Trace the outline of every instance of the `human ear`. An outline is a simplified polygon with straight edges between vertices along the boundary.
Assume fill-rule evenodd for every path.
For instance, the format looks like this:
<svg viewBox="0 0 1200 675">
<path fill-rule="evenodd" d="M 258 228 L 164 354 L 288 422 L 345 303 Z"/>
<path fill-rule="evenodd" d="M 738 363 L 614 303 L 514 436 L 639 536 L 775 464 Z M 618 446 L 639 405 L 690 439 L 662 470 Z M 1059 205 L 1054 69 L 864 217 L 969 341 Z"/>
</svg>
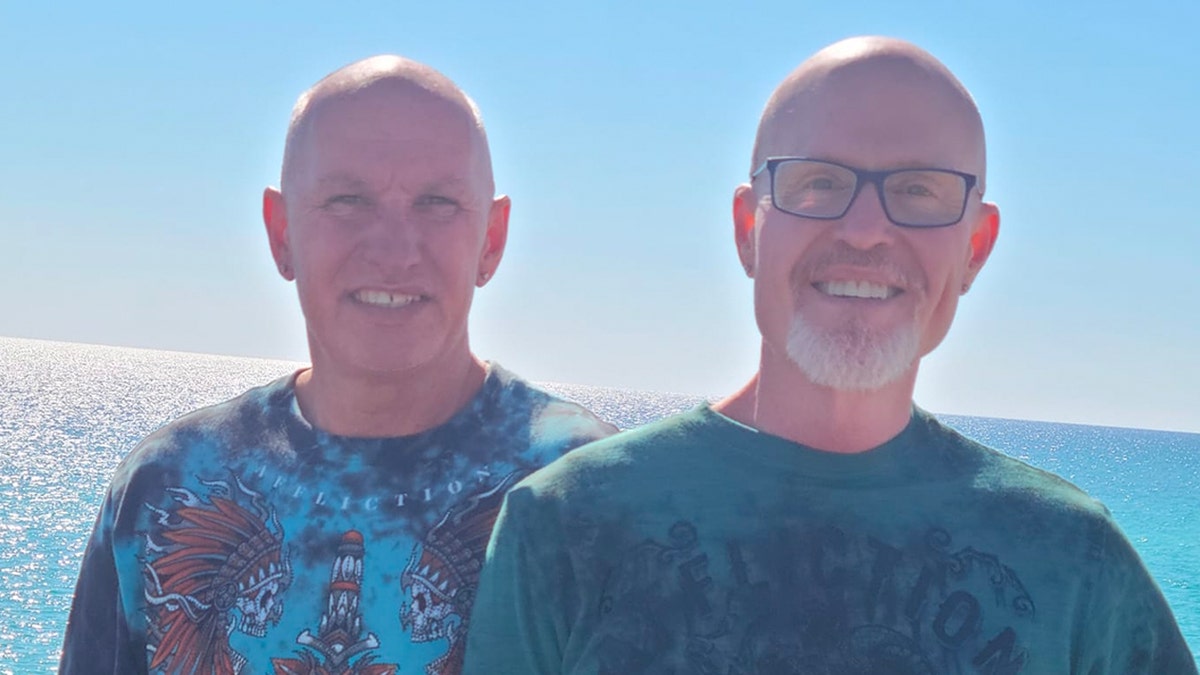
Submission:
<svg viewBox="0 0 1200 675">
<path fill-rule="evenodd" d="M 492 278 L 502 258 L 506 244 L 511 204 L 510 198 L 502 195 L 494 199 L 489 212 L 484 244 L 478 264 L 476 285 L 482 287 Z"/>
<path fill-rule="evenodd" d="M 988 259 L 993 249 L 998 236 L 1000 221 L 999 209 L 994 203 L 981 203 L 980 213 L 974 224 L 969 241 L 967 265 L 963 288 L 965 292 L 972 283 Z"/>
<path fill-rule="evenodd" d="M 753 278 L 756 260 L 756 242 L 755 221 L 757 209 L 757 199 L 752 187 L 748 184 L 741 184 L 735 190 L 733 204 L 733 215 L 735 242 L 740 261 L 748 277 Z"/>
<path fill-rule="evenodd" d="M 286 280 L 291 281 L 295 279 L 295 272 L 292 262 L 292 254 L 290 249 L 288 225 L 283 195 L 277 188 L 268 187 L 264 190 L 263 197 L 262 213 L 272 255 L 276 263 L 278 271 Z"/>
</svg>

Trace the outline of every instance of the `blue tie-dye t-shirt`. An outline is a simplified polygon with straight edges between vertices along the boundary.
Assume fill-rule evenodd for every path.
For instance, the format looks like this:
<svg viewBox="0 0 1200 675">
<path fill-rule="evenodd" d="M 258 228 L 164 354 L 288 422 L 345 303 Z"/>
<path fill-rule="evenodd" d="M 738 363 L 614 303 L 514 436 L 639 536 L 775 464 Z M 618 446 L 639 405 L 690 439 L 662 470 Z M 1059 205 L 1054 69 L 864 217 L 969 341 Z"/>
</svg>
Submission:
<svg viewBox="0 0 1200 675">
<path fill-rule="evenodd" d="M 537 389 L 492 363 L 480 392 L 446 423 L 417 435 L 369 440 L 330 435 L 312 427 L 301 415 L 295 398 L 293 374 L 229 401 L 188 415 L 147 437 L 118 468 L 86 551 L 70 617 L 60 673 L 319 673 L 323 674 L 458 673 L 469 614 L 487 541 L 505 491 L 522 477 L 574 447 L 616 431 L 583 408 Z"/>
</svg>

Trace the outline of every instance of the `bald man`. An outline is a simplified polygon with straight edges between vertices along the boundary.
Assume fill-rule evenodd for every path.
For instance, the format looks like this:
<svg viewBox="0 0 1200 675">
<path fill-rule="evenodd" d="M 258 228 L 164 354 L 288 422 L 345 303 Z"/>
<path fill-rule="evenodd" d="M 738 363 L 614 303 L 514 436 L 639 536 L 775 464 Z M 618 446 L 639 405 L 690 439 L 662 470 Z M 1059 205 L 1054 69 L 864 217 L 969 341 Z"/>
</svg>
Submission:
<svg viewBox="0 0 1200 675">
<path fill-rule="evenodd" d="M 470 609 L 486 544 L 504 492 L 517 480 L 571 448 L 615 431 L 587 411 L 531 386 L 494 363 L 473 356 L 466 331 L 473 291 L 492 280 L 505 247 L 510 199 L 495 194 L 487 141 L 477 108 L 450 80 L 425 65 L 385 55 L 335 71 L 298 99 L 288 132 L 280 188 L 265 190 L 262 211 L 274 260 L 282 277 L 296 283 L 313 365 L 222 404 L 190 414 L 147 437 L 118 468 L 87 548 L 66 635 L 59 673 L 260 673 L 457 674 L 461 668 Z"/>
<path fill-rule="evenodd" d="M 771 96 L 760 125 L 748 181 L 733 194 L 734 235 L 738 256 L 754 286 L 754 305 L 762 339 L 759 372 L 739 391 L 716 404 L 580 448 L 510 491 L 493 536 L 472 623 L 465 673 L 614 674 L 845 674 L 974 673 L 1195 675 L 1194 663 L 1159 590 L 1104 507 L 1065 481 L 961 437 L 912 403 L 918 364 L 946 336 L 959 301 L 983 267 L 998 235 L 998 208 L 983 200 L 986 178 L 983 127 L 970 95 L 943 65 L 913 45 L 889 39 L 859 38 L 832 45 L 802 64 Z"/>
</svg>

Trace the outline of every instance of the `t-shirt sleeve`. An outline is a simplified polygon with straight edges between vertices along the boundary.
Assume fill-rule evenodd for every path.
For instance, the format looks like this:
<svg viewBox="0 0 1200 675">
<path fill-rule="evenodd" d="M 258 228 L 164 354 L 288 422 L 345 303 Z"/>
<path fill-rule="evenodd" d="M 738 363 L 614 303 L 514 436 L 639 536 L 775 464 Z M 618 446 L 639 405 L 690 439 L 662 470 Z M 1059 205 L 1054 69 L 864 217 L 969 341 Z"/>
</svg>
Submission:
<svg viewBox="0 0 1200 675">
<path fill-rule="evenodd" d="M 1197 675 L 1196 663 L 1158 586 L 1127 539 L 1116 526 L 1112 525 L 1106 538 L 1099 577 L 1091 589 L 1092 601 L 1086 618 L 1079 669 L 1080 675 Z"/>
<path fill-rule="evenodd" d="M 519 485 L 507 495 L 490 541 L 470 624 L 463 675 L 492 675 L 496 673 L 515 673 L 545 675 L 562 673 L 563 649 L 569 634 L 569 611 L 561 599 L 572 588 L 570 565 L 565 548 L 558 540 L 559 524 L 537 501 L 530 488 Z"/>
<path fill-rule="evenodd" d="M 103 505 L 86 548 L 70 611 L 59 668 L 59 675 L 98 675 L 103 674 L 124 675 L 145 672 L 144 659 L 138 658 L 131 640 L 120 592 L 120 580 L 113 553 L 113 500 L 110 493 Z"/>
</svg>

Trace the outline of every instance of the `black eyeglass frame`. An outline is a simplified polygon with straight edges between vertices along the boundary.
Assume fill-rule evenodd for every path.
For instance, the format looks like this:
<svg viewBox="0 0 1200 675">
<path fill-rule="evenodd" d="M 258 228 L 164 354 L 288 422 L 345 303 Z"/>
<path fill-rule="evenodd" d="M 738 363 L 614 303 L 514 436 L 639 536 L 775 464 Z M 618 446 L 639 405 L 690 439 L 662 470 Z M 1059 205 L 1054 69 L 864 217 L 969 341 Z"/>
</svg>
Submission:
<svg viewBox="0 0 1200 675">
<path fill-rule="evenodd" d="M 819 220 L 835 220 L 844 217 L 856 201 L 864 185 L 870 183 L 875 186 L 882 209 L 891 223 L 897 226 L 909 228 L 928 228 L 949 227 L 962 221 L 970 196 L 978 181 L 978 177 L 973 174 L 937 167 L 908 167 L 890 170 L 876 171 L 863 170 L 840 163 L 822 159 L 796 156 L 778 156 L 767 158 L 750 176 L 752 182 L 764 171 L 769 171 L 772 206 L 780 211 L 794 216 Z M 901 222 L 894 218 L 888 208 L 883 188 L 884 181 L 891 175 L 909 171 L 930 171 L 955 175 L 963 179 L 965 186 L 962 204 L 957 217 L 950 222 L 933 224 L 915 224 Z M 790 161 L 802 161 L 815 162 L 835 166 L 851 172 L 855 177 L 855 185 L 854 192 L 843 211 L 837 215 L 819 216 L 799 213 L 783 208 L 776 202 L 775 189 L 775 170 L 781 164 Z"/>
</svg>

